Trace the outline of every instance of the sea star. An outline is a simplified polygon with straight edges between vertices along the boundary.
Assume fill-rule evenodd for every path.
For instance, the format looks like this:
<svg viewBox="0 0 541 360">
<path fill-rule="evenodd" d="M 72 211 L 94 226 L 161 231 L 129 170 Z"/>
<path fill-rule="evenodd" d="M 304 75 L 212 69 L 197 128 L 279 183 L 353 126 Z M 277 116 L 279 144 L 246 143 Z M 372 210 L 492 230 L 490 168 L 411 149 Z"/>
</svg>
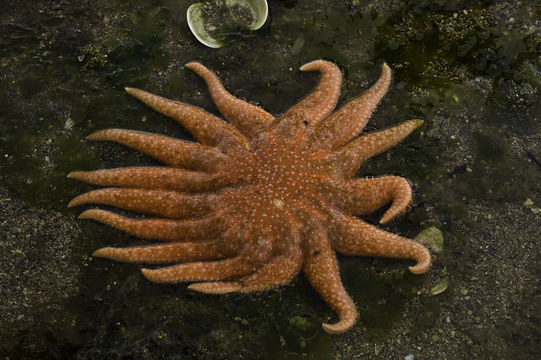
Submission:
<svg viewBox="0 0 541 360">
<path fill-rule="evenodd" d="M 288 282 L 303 268 L 306 278 L 338 315 L 338 322 L 322 326 L 328 333 L 339 333 L 350 329 L 355 323 L 357 312 L 340 279 L 335 251 L 349 255 L 377 256 L 417 260 L 409 269 L 414 274 L 426 273 L 432 263 L 429 251 L 419 243 L 376 228 L 354 216 L 370 213 L 391 202 L 380 222 L 385 223 L 404 211 L 411 201 L 412 190 L 407 180 L 398 176 L 352 179 L 363 161 L 397 144 L 421 124 L 422 120 L 410 120 L 387 129 L 358 136 L 391 83 L 391 69 L 383 63 L 381 76 L 369 90 L 332 113 L 340 94 L 341 76 L 339 68 L 329 61 L 317 60 L 300 67 L 301 71 L 320 71 L 321 77 L 313 91 L 282 115 L 275 117 L 261 108 L 234 97 L 223 86 L 215 74 L 200 63 L 192 62 L 185 65 L 203 78 L 218 109 L 230 124 L 199 108 L 133 88 L 126 88 L 127 92 L 155 110 L 180 122 L 200 143 L 185 141 L 133 130 L 109 129 L 90 134 L 87 139 L 114 141 L 141 151 L 165 163 L 170 167 L 137 167 L 70 173 L 68 177 L 94 184 L 113 187 L 95 190 L 78 196 L 69 203 L 69 207 L 92 203 L 103 204 L 156 216 L 160 218 L 131 219 L 106 210 L 94 209 L 84 211 L 79 218 L 96 220 L 138 237 L 168 242 L 144 246 L 121 248 L 104 247 L 92 255 L 121 261 L 157 264 L 172 263 L 176 265 L 153 269 L 142 269 L 143 275 L 151 281 L 161 283 L 195 282 L 187 288 L 206 293 L 248 292 L 269 289 Z"/>
</svg>

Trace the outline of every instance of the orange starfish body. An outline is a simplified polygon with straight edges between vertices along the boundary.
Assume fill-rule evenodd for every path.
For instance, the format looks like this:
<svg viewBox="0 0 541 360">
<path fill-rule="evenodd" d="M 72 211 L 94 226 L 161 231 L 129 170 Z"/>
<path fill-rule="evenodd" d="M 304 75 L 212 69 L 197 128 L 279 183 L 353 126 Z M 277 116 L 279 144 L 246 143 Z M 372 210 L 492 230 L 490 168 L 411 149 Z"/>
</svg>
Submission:
<svg viewBox="0 0 541 360">
<path fill-rule="evenodd" d="M 321 78 L 313 91 L 289 110 L 277 117 L 230 94 L 223 86 L 215 74 L 199 63 L 192 62 L 185 65 L 204 78 L 216 106 L 229 123 L 197 107 L 166 99 L 138 89 L 126 88 L 128 93 L 159 112 L 176 120 L 192 133 L 198 143 L 132 130 L 110 129 L 97 132 L 89 136 L 90 140 L 113 141 L 141 151 L 165 163 L 169 167 L 138 167 L 70 173 L 68 177 L 107 187 L 83 194 L 70 201 L 69 207 L 91 203 L 102 204 L 156 216 L 157 218 L 133 219 L 100 209 L 85 210 L 79 218 L 96 220 L 138 237 L 162 241 L 153 245 L 124 248 L 105 247 L 96 251 L 93 255 L 121 261 L 172 265 L 155 269 L 142 269 L 143 275 L 151 281 L 161 283 L 191 282 L 190 289 L 206 293 L 250 292 L 269 289 L 288 282 L 302 269 L 311 284 L 338 315 L 338 322 L 322 326 L 328 333 L 339 333 L 352 328 L 357 316 L 356 307 L 341 283 L 335 252 L 352 255 L 413 259 L 417 263 L 409 269 L 414 274 L 426 273 L 432 263 L 429 251 L 419 243 L 379 229 L 354 216 L 372 212 L 390 202 L 390 206 L 380 220 L 384 224 L 404 211 L 411 201 L 412 188 L 404 178 L 393 176 L 364 179 L 352 178 L 364 160 L 397 144 L 421 124 L 422 120 L 411 120 L 387 129 L 358 136 L 391 83 L 391 69 L 384 63 L 380 78 L 369 90 L 332 113 L 340 93 L 341 73 L 337 66 L 328 61 L 317 60 L 300 67 L 301 71 L 320 71 Z"/>
</svg>

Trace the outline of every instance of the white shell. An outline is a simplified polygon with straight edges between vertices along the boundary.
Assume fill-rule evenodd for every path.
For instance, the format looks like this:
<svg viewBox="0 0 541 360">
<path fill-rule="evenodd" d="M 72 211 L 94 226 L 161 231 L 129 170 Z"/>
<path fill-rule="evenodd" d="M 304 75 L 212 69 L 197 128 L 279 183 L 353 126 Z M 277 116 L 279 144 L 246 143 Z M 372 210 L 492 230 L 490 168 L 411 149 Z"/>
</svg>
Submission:
<svg viewBox="0 0 541 360">
<path fill-rule="evenodd" d="M 198 41 L 207 46 L 213 48 L 220 48 L 225 44 L 223 41 L 213 38 L 208 32 L 205 27 L 204 11 L 202 3 L 195 3 L 190 6 L 187 11 L 187 20 L 189 28 Z M 268 16 L 268 5 L 266 0 L 225 0 L 225 6 L 230 13 L 236 5 L 250 11 L 253 19 L 252 23 L 248 24 L 243 24 L 243 27 L 252 31 L 259 29 L 263 26 Z"/>
<path fill-rule="evenodd" d="M 190 6 L 187 11 L 187 19 L 188 25 L 192 33 L 196 38 L 200 42 L 205 45 L 212 48 L 220 48 L 225 44 L 210 36 L 210 35 L 205 28 L 204 23 L 202 5 L 201 3 L 195 3 Z"/>
</svg>

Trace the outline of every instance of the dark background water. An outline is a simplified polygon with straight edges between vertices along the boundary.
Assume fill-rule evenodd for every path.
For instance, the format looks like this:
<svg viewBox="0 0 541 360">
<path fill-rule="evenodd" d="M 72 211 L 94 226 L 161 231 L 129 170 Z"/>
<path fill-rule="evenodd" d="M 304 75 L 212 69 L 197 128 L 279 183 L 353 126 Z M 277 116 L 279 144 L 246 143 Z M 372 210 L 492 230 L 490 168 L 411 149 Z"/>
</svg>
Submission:
<svg viewBox="0 0 541 360">
<path fill-rule="evenodd" d="M 537 1 L 270 1 L 270 16 L 265 26 L 256 32 L 231 34 L 225 47 L 216 50 L 204 47 L 189 33 L 185 13 L 191 1 L 1 1 L 0 25 L 0 354 L 3 358 L 154 359 L 298 359 L 401 359 L 411 354 L 416 359 L 534 359 L 540 354 L 540 304 L 541 114 L 541 7 Z M 131 128 L 191 139 L 181 127 L 137 102 L 122 91 L 124 86 L 136 86 L 216 112 L 202 81 L 182 65 L 196 59 L 215 71 L 234 94 L 277 114 L 291 106 L 313 88 L 318 75 L 298 72 L 298 66 L 320 57 L 335 62 L 345 74 L 341 104 L 363 92 L 377 77 L 383 60 L 394 69 L 393 86 L 368 125 L 368 130 L 380 129 L 413 117 L 426 120 L 422 128 L 398 146 L 366 163 L 359 176 L 393 174 L 407 177 L 414 185 L 415 199 L 408 213 L 384 228 L 411 238 L 430 226 L 442 230 L 445 240 L 443 252 L 436 253 L 434 268 L 424 276 L 411 276 L 404 261 L 339 257 L 342 277 L 360 312 L 360 321 L 348 334 L 328 336 L 319 325 L 335 316 L 300 275 L 289 286 L 262 294 L 218 296 L 196 294 L 183 287 L 150 284 L 140 275 L 139 266 L 90 258 L 93 249 L 110 245 L 121 246 L 141 242 L 104 225 L 75 219 L 80 209 L 66 209 L 67 201 L 92 187 L 65 178 L 69 171 L 155 163 L 145 156 L 117 145 L 88 143 L 84 137 L 95 130 L 111 127 Z M 447 284 L 446 290 L 435 296 L 433 288 Z M 381 212 L 367 218 L 376 222 Z"/>
</svg>

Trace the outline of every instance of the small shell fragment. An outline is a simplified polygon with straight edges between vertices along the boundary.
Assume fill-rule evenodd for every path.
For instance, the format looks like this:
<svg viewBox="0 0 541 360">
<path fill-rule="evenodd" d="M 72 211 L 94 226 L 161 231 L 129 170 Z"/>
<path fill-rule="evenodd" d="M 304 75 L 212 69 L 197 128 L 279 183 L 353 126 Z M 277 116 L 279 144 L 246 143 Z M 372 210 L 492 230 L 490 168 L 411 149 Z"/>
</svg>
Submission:
<svg viewBox="0 0 541 360">
<path fill-rule="evenodd" d="M 431 226 L 421 231 L 414 239 L 422 244 L 430 247 L 433 252 L 437 253 L 441 253 L 444 248 L 444 239 L 442 231 L 435 226 Z"/>
<path fill-rule="evenodd" d="M 443 278 L 440 282 L 435 285 L 430 289 L 429 294 L 433 296 L 437 295 L 444 292 L 448 287 L 448 280 L 447 278 Z"/>
</svg>

